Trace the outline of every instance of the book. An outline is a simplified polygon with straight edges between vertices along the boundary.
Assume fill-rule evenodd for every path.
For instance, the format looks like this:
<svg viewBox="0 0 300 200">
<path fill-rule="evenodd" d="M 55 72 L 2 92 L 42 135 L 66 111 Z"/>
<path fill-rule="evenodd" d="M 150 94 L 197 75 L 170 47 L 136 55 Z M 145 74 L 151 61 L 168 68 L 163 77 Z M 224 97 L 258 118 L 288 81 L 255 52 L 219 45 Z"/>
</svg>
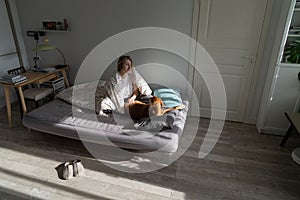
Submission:
<svg viewBox="0 0 300 200">
<path fill-rule="evenodd" d="M 6 80 L 13 80 L 11 81 L 18 80 L 20 78 L 22 78 L 22 76 L 20 75 L 6 74 L 5 74 L 0 77 L 0 78 Z"/>
<path fill-rule="evenodd" d="M 27 81 L 27 77 L 22 75 L 17 75 L 5 74 L 1 76 L 0 79 L 1 82 L 12 84 L 17 84 Z"/>
<path fill-rule="evenodd" d="M 4 80 L 0 79 L 0 82 L 10 84 L 19 84 L 27 81 L 27 79 L 17 80 L 19 81 L 14 81 L 14 82 L 10 80 Z"/>
<path fill-rule="evenodd" d="M 25 77 L 17 80 L 12 81 L 12 83 L 16 84 L 20 84 L 19 83 L 27 81 L 27 78 Z"/>
</svg>

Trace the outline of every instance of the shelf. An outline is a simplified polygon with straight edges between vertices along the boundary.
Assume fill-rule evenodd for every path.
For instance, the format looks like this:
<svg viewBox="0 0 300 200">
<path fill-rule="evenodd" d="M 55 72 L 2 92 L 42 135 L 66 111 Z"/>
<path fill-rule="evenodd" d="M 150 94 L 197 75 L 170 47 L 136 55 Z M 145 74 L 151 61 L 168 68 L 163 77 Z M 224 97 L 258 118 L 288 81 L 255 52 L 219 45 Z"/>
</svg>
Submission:
<svg viewBox="0 0 300 200">
<path fill-rule="evenodd" d="M 68 32 L 69 30 L 69 25 L 67 19 L 62 19 L 64 20 L 43 20 L 42 22 L 42 26 L 41 31 L 48 32 Z"/>
<path fill-rule="evenodd" d="M 294 8 L 295 13 L 296 12 L 299 12 L 300 10 L 300 8 Z"/>
<path fill-rule="evenodd" d="M 42 29 L 39 31 L 48 32 L 69 32 L 69 30 L 46 30 Z"/>
</svg>

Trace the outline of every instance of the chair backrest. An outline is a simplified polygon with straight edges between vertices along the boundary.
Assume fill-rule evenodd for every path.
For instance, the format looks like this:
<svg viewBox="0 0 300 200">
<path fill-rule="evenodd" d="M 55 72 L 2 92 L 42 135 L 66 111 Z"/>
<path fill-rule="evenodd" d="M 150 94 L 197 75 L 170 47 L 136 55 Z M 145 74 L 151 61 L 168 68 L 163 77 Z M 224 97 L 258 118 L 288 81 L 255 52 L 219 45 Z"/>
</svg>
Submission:
<svg viewBox="0 0 300 200">
<path fill-rule="evenodd" d="M 26 69 L 22 66 L 20 67 L 8 70 L 7 73 L 9 74 L 18 75 L 26 72 Z"/>
</svg>

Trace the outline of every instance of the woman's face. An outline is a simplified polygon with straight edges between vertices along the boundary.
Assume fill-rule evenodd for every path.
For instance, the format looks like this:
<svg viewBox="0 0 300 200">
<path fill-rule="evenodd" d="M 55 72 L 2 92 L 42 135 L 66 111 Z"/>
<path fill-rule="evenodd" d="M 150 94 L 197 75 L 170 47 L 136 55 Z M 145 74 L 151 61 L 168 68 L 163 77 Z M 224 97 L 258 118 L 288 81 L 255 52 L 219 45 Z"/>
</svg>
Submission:
<svg viewBox="0 0 300 200">
<path fill-rule="evenodd" d="M 120 72 L 121 75 L 123 75 L 127 73 L 127 72 L 131 70 L 132 64 L 130 60 L 128 59 L 126 59 L 122 64 L 122 68 Z"/>
</svg>

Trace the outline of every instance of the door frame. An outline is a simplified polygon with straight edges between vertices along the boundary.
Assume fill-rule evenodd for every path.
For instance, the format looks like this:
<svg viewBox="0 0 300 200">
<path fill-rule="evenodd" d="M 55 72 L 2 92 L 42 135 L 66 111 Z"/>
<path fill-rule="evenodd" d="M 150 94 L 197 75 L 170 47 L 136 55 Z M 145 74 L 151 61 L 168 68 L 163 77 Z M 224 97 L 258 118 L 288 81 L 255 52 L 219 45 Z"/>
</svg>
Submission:
<svg viewBox="0 0 300 200">
<path fill-rule="evenodd" d="M 287 36 L 291 18 L 292 18 L 291 13 L 294 7 L 296 0 L 285 0 L 282 6 L 277 28 L 274 30 L 277 34 L 275 36 L 272 50 L 270 55 L 270 59 L 267 68 L 268 72 L 265 78 L 265 84 L 263 88 L 263 94 L 261 98 L 260 106 L 258 115 L 257 120 L 256 127 L 259 133 L 263 131 L 268 132 L 278 133 L 278 129 L 266 128 L 268 130 L 263 130 L 268 112 L 269 108 L 269 100 L 273 94 L 276 80 L 276 75 L 278 71 L 278 64 L 280 61 L 280 55 L 283 50 L 285 44 L 285 39 Z M 280 130 L 278 134 L 281 134 Z"/>
<path fill-rule="evenodd" d="M 29 62 L 28 61 L 28 57 L 26 51 L 23 34 L 21 28 L 19 17 L 15 0 L 4 0 L 5 6 L 6 4 L 6 8 L 8 15 L 9 21 L 11 28 L 13 36 L 15 43 L 16 49 L 17 51 L 20 64 L 26 68 L 30 68 Z"/>
<path fill-rule="evenodd" d="M 259 108 L 261 94 L 256 94 L 259 92 L 256 88 L 264 86 L 262 85 L 258 85 L 257 82 L 259 78 L 259 72 L 263 66 L 261 66 L 263 59 L 262 55 L 263 55 L 265 44 L 267 39 L 267 35 L 271 18 L 271 14 L 272 10 L 273 0 L 267 0 L 265 11 L 265 15 L 260 36 L 259 40 L 259 44 L 257 50 L 256 62 L 255 62 L 253 74 L 251 78 L 251 84 L 250 88 L 248 102 L 247 100 L 244 116 L 242 122 L 252 124 L 256 123 L 257 116 Z M 194 40 L 198 42 L 197 40 L 198 36 L 198 30 L 199 20 L 200 14 L 201 0 L 193 0 L 193 8 L 192 29 L 191 36 Z M 194 79 L 195 70 L 193 66 L 189 64 L 188 71 L 188 77 L 191 81 L 191 85 L 194 86 L 194 82 L 193 77 Z M 190 90 L 188 94 L 193 94 Z M 190 55 L 193 56 L 195 55 Z"/>
</svg>

